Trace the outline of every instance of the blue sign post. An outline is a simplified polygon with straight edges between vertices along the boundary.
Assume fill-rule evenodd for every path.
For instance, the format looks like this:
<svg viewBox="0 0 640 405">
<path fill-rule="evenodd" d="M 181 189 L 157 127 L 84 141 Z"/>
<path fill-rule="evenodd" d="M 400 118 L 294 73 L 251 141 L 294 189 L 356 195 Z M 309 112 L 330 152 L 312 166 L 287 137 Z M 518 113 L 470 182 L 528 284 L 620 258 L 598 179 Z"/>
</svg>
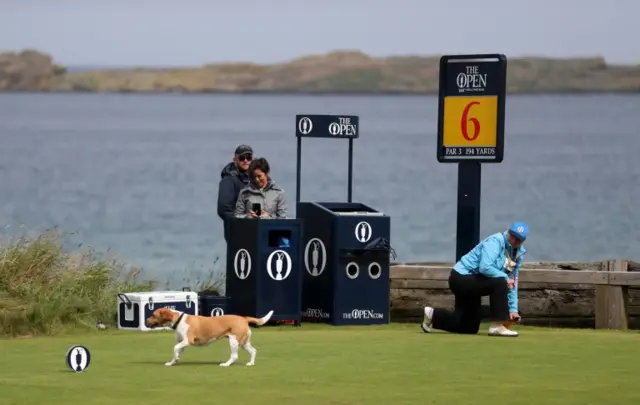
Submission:
<svg viewBox="0 0 640 405">
<path fill-rule="evenodd" d="M 348 202 L 352 202 L 353 178 L 353 140 L 358 138 L 359 116 L 345 115 L 336 116 L 334 115 L 313 115 L 296 115 L 297 158 L 296 175 L 296 204 L 300 204 L 301 188 L 301 172 L 302 138 L 318 138 L 341 139 L 348 139 Z"/>
<path fill-rule="evenodd" d="M 357 116 L 335 115 L 296 115 L 297 154 L 297 218 L 304 220 L 302 244 L 304 248 L 301 260 L 304 264 L 302 295 L 302 316 L 304 321 L 327 322 L 336 325 L 358 325 L 385 324 L 389 322 L 389 311 L 390 217 L 364 204 L 352 202 L 353 180 L 353 140 L 359 137 L 359 120 Z M 348 202 L 300 202 L 301 168 L 301 140 L 306 137 L 313 138 L 347 139 L 349 144 L 348 181 Z"/>
<path fill-rule="evenodd" d="M 480 239 L 481 167 L 482 163 L 501 163 L 504 155 L 504 135 L 507 58 L 501 54 L 476 54 L 474 55 L 446 55 L 440 58 L 437 157 L 440 163 L 458 163 L 457 231 L 456 242 L 456 261 L 478 244 Z"/>
</svg>

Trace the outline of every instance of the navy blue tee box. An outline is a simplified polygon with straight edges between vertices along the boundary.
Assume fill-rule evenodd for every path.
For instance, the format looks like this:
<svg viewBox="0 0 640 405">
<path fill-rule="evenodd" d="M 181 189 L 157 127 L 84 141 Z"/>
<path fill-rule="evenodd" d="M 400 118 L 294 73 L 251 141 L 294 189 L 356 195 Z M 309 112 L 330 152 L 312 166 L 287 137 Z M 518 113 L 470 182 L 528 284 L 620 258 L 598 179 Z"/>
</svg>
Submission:
<svg viewBox="0 0 640 405">
<path fill-rule="evenodd" d="M 302 303 L 303 321 L 326 322 L 336 325 L 365 325 L 389 323 L 389 268 L 390 262 L 389 251 L 385 249 L 373 249 L 369 246 L 377 240 L 390 242 L 390 217 L 381 213 L 370 207 L 359 203 L 332 203 L 313 202 L 299 204 L 297 217 L 304 220 L 304 229 L 302 241 L 303 289 Z"/>
<path fill-rule="evenodd" d="M 231 219 L 230 224 L 230 239 L 227 246 L 226 295 L 230 297 L 230 303 L 233 313 L 244 316 L 263 317 L 268 311 L 273 310 L 272 320 L 293 320 L 297 326 L 301 324 L 301 288 L 300 255 L 300 238 L 302 230 L 302 221 L 295 219 Z"/>
<path fill-rule="evenodd" d="M 208 293 L 199 293 L 199 299 L 200 307 L 199 305 L 200 314 L 204 316 L 220 316 L 231 313 L 230 297 L 224 296 L 220 296 L 216 294 Z"/>
</svg>

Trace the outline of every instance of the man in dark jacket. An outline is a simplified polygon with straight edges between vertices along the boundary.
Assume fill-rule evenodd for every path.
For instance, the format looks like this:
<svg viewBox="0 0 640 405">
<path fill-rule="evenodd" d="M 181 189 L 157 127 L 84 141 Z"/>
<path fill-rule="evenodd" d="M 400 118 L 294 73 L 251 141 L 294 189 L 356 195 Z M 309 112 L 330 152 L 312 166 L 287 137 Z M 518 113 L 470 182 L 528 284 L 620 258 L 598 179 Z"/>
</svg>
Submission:
<svg viewBox="0 0 640 405">
<path fill-rule="evenodd" d="M 235 151 L 233 161 L 226 165 L 221 172 L 221 179 L 219 183 L 218 199 L 217 204 L 217 212 L 224 224 L 224 236 L 226 241 L 228 241 L 229 231 L 229 227 L 227 219 L 234 217 L 235 206 L 240 190 L 249 184 L 250 178 L 247 172 L 250 164 L 253 159 L 253 151 L 251 147 L 247 145 L 239 145 Z"/>
</svg>

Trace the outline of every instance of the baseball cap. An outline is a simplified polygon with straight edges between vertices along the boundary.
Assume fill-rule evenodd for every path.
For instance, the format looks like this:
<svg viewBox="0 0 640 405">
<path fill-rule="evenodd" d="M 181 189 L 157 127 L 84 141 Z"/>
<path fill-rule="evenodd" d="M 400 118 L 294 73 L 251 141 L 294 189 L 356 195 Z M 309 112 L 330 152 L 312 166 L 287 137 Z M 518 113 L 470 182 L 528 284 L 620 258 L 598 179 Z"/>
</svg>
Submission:
<svg viewBox="0 0 640 405">
<path fill-rule="evenodd" d="M 523 241 L 527 239 L 529 229 L 527 225 L 523 222 L 513 222 L 507 231 L 521 241 Z"/>
<path fill-rule="evenodd" d="M 237 147 L 235 151 L 235 155 L 240 156 L 246 154 L 253 154 L 253 150 L 252 149 L 249 145 L 243 144 Z"/>
</svg>

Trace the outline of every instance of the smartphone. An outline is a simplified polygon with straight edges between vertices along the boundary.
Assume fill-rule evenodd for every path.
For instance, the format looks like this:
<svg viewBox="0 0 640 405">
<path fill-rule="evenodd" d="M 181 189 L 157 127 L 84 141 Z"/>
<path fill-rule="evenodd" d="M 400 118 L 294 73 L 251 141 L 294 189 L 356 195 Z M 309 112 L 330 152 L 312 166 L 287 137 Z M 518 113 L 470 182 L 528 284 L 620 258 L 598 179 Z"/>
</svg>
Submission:
<svg viewBox="0 0 640 405">
<path fill-rule="evenodd" d="M 259 203 L 253 203 L 252 206 L 252 211 L 259 217 L 260 217 L 262 213 L 261 210 L 261 204 Z"/>
</svg>

